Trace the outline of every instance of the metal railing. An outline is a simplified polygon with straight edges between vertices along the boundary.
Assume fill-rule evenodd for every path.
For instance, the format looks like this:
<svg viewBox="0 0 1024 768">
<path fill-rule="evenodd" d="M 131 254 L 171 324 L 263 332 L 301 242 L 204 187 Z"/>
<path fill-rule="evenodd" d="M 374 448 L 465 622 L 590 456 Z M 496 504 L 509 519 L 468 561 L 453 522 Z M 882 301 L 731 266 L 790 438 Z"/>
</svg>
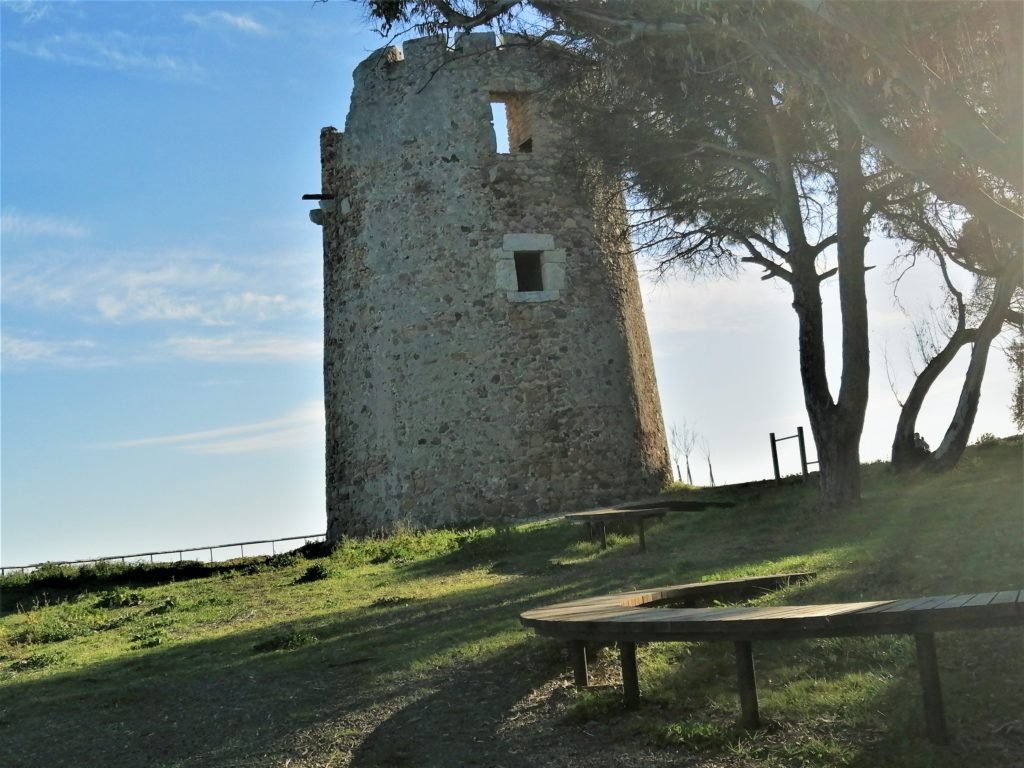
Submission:
<svg viewBox="0 0 1024 768">
<path fill-rule="evenodd" d="M 779 461 L 777 447 L 777 443 L 796 438 L 798 441 L 802 475 L 805 480 L 808 476 L 809 472 L 809 466 L 818 464 L 817 460 L 809 461 L 807 458 L 803 427 L 798 425 L 796 434 L 780 438 L 778 438 L 774 432 L 770 433 L 770 437 L 771 449 L 774 473 L 776 484 L 781 480 Z"/>
<path fill-rule="evenodd" d="M 276 544 L 283 542 L 303 540 L 307 542 L 326 539 L 326 533 L 312 535 L 240 542 L 225 544 L 147 552 L 131 554 L 108 556 L 78 560 L 55 560 L 21 566 L 0 566 L 0 577 L 8 572 L 22 572 L 31 571 L 46 565 L 64 566 L 69 565 L 84 565 L 105 562 L 119 561 L 125 564 L 129 559 L 136 561 L 149 557 L 149 563 L 155 563 L 156 556 L 177 554 L 179 562 L 183 560 L 183 553 L 209 551 L 209 563 L 214 563 L 214 550 L 239 548 L 239 557 L 245 557 L 245 547 L 266 544 L 271 544 L 271 554 L 276 555 Z M 299 548 L 293 546 L 282 551 Z"/>
</svg>

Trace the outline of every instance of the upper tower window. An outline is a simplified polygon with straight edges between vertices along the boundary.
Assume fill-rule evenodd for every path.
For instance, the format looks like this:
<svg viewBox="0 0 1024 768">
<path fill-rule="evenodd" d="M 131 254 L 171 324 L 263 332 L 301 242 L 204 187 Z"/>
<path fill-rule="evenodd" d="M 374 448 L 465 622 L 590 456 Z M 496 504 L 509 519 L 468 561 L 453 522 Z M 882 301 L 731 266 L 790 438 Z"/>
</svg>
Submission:
<svg viewBox="0 0 1024 768">
<path fill-rule="evenodd" d="M 497 151 L 503 154 L 529 153 L 533 151 L 534 140 L 533 129 L 533 105 L 530 96 L 524 93 L 509 93 L 491 92 L 490 97 L 492 112 L 492 121 L 495 132 Z"/>
</svg>

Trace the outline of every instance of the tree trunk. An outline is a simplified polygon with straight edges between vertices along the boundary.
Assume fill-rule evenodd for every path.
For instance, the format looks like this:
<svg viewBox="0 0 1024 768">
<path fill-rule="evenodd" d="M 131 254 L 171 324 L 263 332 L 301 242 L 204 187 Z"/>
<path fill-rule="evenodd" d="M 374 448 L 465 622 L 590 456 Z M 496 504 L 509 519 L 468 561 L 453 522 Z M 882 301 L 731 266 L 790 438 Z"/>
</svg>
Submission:
<svg viewBox="0 0 1024 768">
<path fill-rule="evenodd" d="M 985 317 L 978 329 L 957 407 L 942 442 L 928 462 L 927 468 L 934 471 L 947 471 L 957 464 L 967 444 L 977 411 L 981 388 L 991 344 L 1001 330 L 1008 306 L 1021 280 L 1022 260 L 1017 256 L 998 278 L 993 294 L 993 298 Z"/>
<path fill-rule="evenodd" d="M 801 375 L 809 421 L 819 460 L 820 506 L 824 511 L 838 511 L 860 499 L 860 472 L 859 445 L 868 398 L 869 352 L 867 306 L 864 275 L 865 225 L 865 199 L 861 163 L 861 136 L 841 115 L 837 120 L 838 139 L 836 184 L 838 281 L 842 324 L 842 371 L 838 400 L 834 402 L 830 392 L 826 369 L 819 276 L 814 265 L 814 253 L 792 260 L 794 307 L 798 315 Z"/>
<path fill-rule="evenodd" d="M 920 467 L 940 472 L 949 470 L 957 464 L 967 444 L 976 414 L 988 355 L 992 342 L 1001 330 L 1007 310 L 1021 278 L 1021 262 L 1016 258 L 997 279 L 990 304 L 985 317 L 978 329 L 966 329 L 963 308 L 957 329 L 942 350 L 930 361 L 915 381 L 910 393 L 901 410 L 892 449 L 892 463 L 895 470 L 901 472 Z M 917 447 L 915 439 L 916 420 L 932 384 L 953 359 L 961 346 L 973 342 L 973 348 L 957 406 L 941 445 L 933 452 Z"/>
<path fill-rule="evenodd" d="M 793 305 L 798 317 L 800 370 L 808 418 L 819 462 L 820 506 L 825 511 L 838 511 L 860 498 L 859 465 L 859 444 L 860 430 L 845 430 L 838 409 L 831 396 L 826 372 L 821 301 L 818 285 L 818 277 L 812 264 L 802 269 L 794 269 L 795 278 L 801 272 L 806 273 L 803 280 L 793 280 L 794 301 Z"/>
<path fill-rule="evenodd" d="M 972 329 L 965 329 L 965 310 L 962 309 L 957 329 L 940 352 L 930 360 L 915 380 L 900 412 L 892 446 L 891 462 L 895 472 L 902 472 L 921 467 L 928 459 L 930 454 L 927 449 L 919 446 L 916 437 L 916 422 L 931 386 L 954 359 L 960 348 L 974 339 L 975 333 Z"/>
</svg>

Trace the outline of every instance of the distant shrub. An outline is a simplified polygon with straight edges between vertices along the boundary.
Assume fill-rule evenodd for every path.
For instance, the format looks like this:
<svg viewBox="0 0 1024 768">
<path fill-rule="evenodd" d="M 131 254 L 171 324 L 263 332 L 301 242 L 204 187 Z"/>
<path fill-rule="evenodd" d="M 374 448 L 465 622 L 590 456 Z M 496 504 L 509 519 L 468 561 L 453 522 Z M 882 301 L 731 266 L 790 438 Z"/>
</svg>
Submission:
<svg viewBox="0 0 1024 768">
<path fill-rule="evenodd" d="M 58 651 L 35 653 L 21 659 L 16 660 L 10 664 L 10 670 L 14 672 L 21 672 L 41 669 L 59 664 L 66 660 L 67 656 L 65 653 Z"/>
<path fill-rule="evenodd" d="M 389 595 L 385 595 L 373 601 L 370 606 L 375 608 L 392 607 L 403 605 L 413 602 L 415 598 L 402 596 Z"/>
<path fill-rule="evenodd" d="M 162 599 L 161 602 L 145 613 L 148 615 L 157 615 L 166 613 L 177 607 L 179 603 L 177 598 L 173 596 L 169 596 Z"/>
<path fill-rule="evenodd" d="M 289 631 L 275 636 L 253 646 L 253 650 L 260 653 L 267 652 L 295 650 L 318 642 L 318 637 L 300 628 L 293 628 Z"/>
<path fill-rule="evenodd" d="M 149 629 L 132 637 L 133 648 L 138 649 L 142 649 L 156 647 L 164 644 L 169 641 L 166 635 L 161 629 Z"/>
<path fill-rule="evenodd" d="M 979 447 L 992 447 L 998 445 L 1002 440 L 989 431 L 978 436 L 972 445 Z"/>
<path fill-rule="evenodd" d="M 140 605 L 145 602 L 145 597 L 141 592 L 124 588 L 120 588 L 104 592 L 94 605 L 98 608 L 107 608 L 105 609 L 132 607 Z"/>
<path fill-rule="evenodd" d="M 115 617 L 105 622 L 99 624 L 94 628 L 98 631 L 106 631 L 113 630 L 138 621 L 142 618 L 138 612 L 126 612 Z"/>
<path fill-rule="evenodd" d="M 453 529 L 415 530 L 407 526 L 400 526 L 390 535 L 379 535 L 362 539 L 345 539 L 333 553 L 334 559 L 354 565 L 394 563 L 427 559 L 444 556 L 458 551 L 468 543 L 493 534 L 488 530 L 487 534 L 480 529 L 457 530 Z"/>
<path fill-rule="evenodd" d="M 329 578 L 331 574 L 330 570 L 325 564 L 319 563 L 315 563 L 307 568 L 304 574 L 297 579 L 295 583 L 306 583 L 313 582 Z"/>
<path fill-rule="evenodd" d="M 282 568 L 292 566 L 298 563 L 301 558 L 295 551 L 272 555 L 266 559 L 266 565 L 271 568 Z"/>
<path fill-rule="evenodd" d="M 44 644 L 60 642 L 88 634 L 96 628 L 95 617 L 84 611 L 71 609 L 67 610 L 58 609 L 43 615 L 41 619 L 30 624 L 12 639 L 17 644 Z"/>
</svg>

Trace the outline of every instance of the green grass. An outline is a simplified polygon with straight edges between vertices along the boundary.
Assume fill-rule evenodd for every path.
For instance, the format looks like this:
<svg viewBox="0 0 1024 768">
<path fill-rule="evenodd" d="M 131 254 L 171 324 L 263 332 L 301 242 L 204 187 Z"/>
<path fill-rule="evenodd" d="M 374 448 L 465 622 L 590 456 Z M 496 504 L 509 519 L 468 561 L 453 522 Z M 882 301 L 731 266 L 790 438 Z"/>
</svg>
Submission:
<svg viewBox="0 0 1024 768">
<path fill-rule="evenodd" d="M 302 553 L 207 566 L 197 563 L 147 567 L 97 566 L 77 571 L 52 567 L 37 575 L 0 579 L 0 766 L 154 766 L 541 765 L 566 744 L 585 766 L 588 749 L 654 755 L 664 763 L 772 766 L 1014 766 L 1024 752 L 1024 655 L 1019 630 L 945 633 L 938 638 L 942 681 L 953 744 L 941 750 L 924 739 L 913 643 L 903 636 L 755 643 L 763 729 L 749 734 L 738 728 L 732 650 L 729 644 L 649 644 L 638 649 L 644 706 L 630 713 L 619 705 L 617 660 L 612 648 L 597 654 L 592 691 L 573 691 L 565 648 L 520 628 L 517 615 L 527 608 L 580 596 L 663 584 L 796 570 L 817 570 L 818 578 L 763 597 L 757 603 L 827 602 L 1019 588 L 1024 584 L 1024 510 L 1020 440 L 971 449 L 960 468 L 944 476 L 894 477 L 884 465 L 865 466 L 863 503 L 839 518 L 816 513 L 813 488 L 799 483 L 673 490 L 673 496 L 736 501 L 736 508 L 674 513 L 648 527 L 648 554 L 639 556 L 635 536 L 611 535 L 607 551 L 582 539 L 583 529 L 558 520 L 497 529 L 446 530 L 348 542 L 331 555 L 311 546 Z M 535 709 L 544 727 L 521 725 Z"/>
</svg>

